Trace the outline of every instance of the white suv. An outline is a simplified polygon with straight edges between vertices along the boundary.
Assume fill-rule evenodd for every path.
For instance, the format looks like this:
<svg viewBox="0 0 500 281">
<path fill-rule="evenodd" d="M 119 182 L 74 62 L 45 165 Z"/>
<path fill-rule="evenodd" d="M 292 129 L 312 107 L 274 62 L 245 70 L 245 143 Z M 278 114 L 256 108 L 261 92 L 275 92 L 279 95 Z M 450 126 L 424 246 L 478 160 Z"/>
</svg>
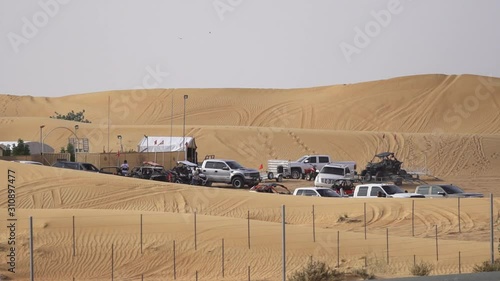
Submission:
<svg viewBox="0 0 500 281">
<path fill-rule="evenodd" d="M 350 165 L 346 164 L 331 164 L 326 165 L 322 168 L 317 176 L 316 176 L 314 184 L 317 187 L 331 187 L 337 180 L 348 179 L 353 179 L 354 177 L 351 170 Z"/>
</svg>

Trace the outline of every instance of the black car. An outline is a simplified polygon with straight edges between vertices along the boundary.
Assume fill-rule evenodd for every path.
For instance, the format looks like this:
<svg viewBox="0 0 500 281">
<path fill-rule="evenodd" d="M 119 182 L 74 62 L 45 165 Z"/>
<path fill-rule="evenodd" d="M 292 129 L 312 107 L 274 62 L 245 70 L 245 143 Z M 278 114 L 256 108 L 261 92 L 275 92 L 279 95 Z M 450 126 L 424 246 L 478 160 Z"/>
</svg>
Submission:
<svg viewBox="0 0 500 281">
<path fill-rule="evenodd" d="M 99 172 L 99 169 L 92 164 L 90 163 L 81 162 L 61 161 L 57 161 L 51 166 L 53 167 L 64 168 L 69 169 L 86 171 L 91 172 Z"/>
<path fill-rule="evenodd" d="M 131 171 L 127 176 L 137 178 L 154 180 L 161 181 L 172 181 L 172 174 L 164 169 L 164 167 L 156 163 L 152 162 L 144 162 L 142 166 L 134 167 Z"/>
</svg>

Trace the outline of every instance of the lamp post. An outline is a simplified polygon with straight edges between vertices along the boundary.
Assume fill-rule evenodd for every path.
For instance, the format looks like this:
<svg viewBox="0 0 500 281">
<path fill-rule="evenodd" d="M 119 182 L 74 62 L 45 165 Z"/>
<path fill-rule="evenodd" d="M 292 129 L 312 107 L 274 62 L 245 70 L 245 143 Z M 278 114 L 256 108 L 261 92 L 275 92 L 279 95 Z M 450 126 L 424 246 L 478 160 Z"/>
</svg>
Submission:
<svg viewBox="0 0 500 281">
<path fill-rule="evenodd" d="M 46 125 L 41 125 L 40 128 L 40 153 L 43 158 L 43 138 L 43 136 L 42 138 L 43 134 L 43 129 L 45 126 Z M 43 161 L 43 160 L 42 158 L 42 163 Z"/>
<path fill-rule="evenodd" d="M 183 122 L 183 144 L 182 144 L 184 148 L 184 160 L 187 160 L 187 151 L 185 139 L 185 132 L 186 114 L 186 100 L 188 99 L 188 95 L 184 95 L 184 105 Z"/>
<path fill-rule="evenodd" d="M 76 142 L 75 157 L 75 162 L 77 162 L 78 161 L 77 156 L 77 155 L 79 148 L 79 139 L 77 135 L 77 130 L 79 129 L 79 125 L 75 125 L 74 127 L 75 131 Z"/>
<path fill-rule="evenodd" d="M 124 152 L 123 151 L 122 138 L 122 137 L 123 136 L 119 135 L 116 137 L 119 139 L 120 147 L 120 153 Z"/>
</svg>

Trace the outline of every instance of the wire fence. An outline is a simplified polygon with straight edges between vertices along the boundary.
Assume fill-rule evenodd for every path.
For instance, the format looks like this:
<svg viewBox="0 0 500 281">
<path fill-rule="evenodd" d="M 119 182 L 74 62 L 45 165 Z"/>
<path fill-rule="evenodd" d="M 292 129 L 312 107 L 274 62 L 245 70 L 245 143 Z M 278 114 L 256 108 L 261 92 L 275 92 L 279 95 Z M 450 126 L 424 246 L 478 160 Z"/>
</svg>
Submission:
<svg viewBox="0 0 500 281">
<path fill-rule="evenodd" d="M 338 200 L 334 203 L 286 207 L 285 226 L 286 236 L 283 232 L 282 209 L 277 207 L 230 210 L 223 216 L 215 216 L 208 210 L 190 213 L 112 213 L 89 215 L 72 215 L 70 209 L 66 212 L 33 214 L 33 242 L 34 280 L 277 280 L 282 279 L 281 264 L 285 255 L 287 276 L 301 268 L 311 260 L 322 261 L 342 271 L 360 268 L 376 274 L 396 274 L 404 272 L 408 275 L 412 266 L 421 262 L 430 262 L 435 268 L 433 274 L 471 272 L 475 264 L 490 260 L 493 254 L 491 237 L 496 237 L 499 220 L 497 206 L 492 205 L 489 198 L 477 199 L 398 200 L 392 199 L 378 199 L 368 200 L 354 199 Z M 15 280 L 30 280 L 29 218 L 18 218 L 16 225 L 16 273 L 10 273 Z M 1 250 L 8 253 L 9 247 L 4 242 Z M 281 248 L 284 235 L 286 249 Z"/>
</svg>

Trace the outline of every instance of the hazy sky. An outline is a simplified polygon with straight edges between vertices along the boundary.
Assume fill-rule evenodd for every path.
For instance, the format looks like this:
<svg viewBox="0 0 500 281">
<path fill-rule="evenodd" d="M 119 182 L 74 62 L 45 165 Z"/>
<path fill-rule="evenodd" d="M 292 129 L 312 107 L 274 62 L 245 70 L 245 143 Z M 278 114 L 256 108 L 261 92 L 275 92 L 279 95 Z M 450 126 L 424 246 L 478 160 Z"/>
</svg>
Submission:
<svg viewBox="0 0 500 281">
<path fill-rule="evenodd" d="M 457 74 L 468 73 L 500 77 L 500 0 L 342 0 L 73 0 L 44 0 L 34 1 L 0 0 L 0 93 L 39 96 L 56 96 L 116 89 L 149 88 L 222 88 L 234 87 L 257 88 L 291 88 L 350 83 L 409 75 L 434 73 Z"/>
</svg>

